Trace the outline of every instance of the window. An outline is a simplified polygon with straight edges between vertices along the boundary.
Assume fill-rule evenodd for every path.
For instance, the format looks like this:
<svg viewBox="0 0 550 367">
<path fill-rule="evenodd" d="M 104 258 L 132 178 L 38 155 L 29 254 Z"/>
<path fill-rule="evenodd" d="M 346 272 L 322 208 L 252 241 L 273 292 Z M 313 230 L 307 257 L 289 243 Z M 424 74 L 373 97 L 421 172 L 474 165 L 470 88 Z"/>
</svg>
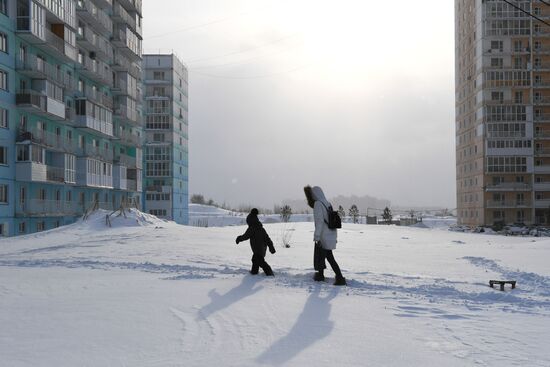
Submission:
<svg viewBox="0 0 550 367">
<path fill-rule="evenodd" d="M 43 201 L 46 200 L 46 190 L 44 189 L 39 189 L 39 193 L 38 191 L 39 196 L 39 200 Z"/>
<path fill-rule="evenodd" d="M 36 228 L 37 232 L 40 232 L 45 230 L 45 222 L 43 221 L 41 221 L 36 223 Z"/>
<path fill-rule="evenodd" d="M 0 51 L 6 53 L 8 53 L 8 39 L 7 35 L 1 32 L 0 33 Z"/>
<path fill-rule="evenodd" d="M 8 230 L 7 224 L 3 223 L 0 223 L 0 237 L 3 237 L 8 236 Z"/>
<path fill-rule="evenodd" d="M 503 66 L 503 58 L 491 58 L 491 67 L 496 68 L 502 68 Z"/>
<path fill-rule="evenodd" d="M 0 70 L 0 89 L 7 91 L 8 91 L 8 73 L 2 70 Z"/>
<path fill-rule="evenodd" d="M 26 222 L 20 222 L 18 226 L 19 228 L 19 234 L 25 234 L 26 232 Z"/>
<path fill-rule="evenodd" d="M 7 13 L 7 0 L 0 0 L 0 13 L 1 13 L 5 15 L 9 15 Z"/>
<path fill-rule="evenodd" d="M 7 147 L 0 146 L 0 165 L 8 165 L 8 160 L 7 153 L 8 155 Z"/>
<path fill-rule="evenodd" d="M 1 185 L 0 186 L 0 204 L 7 204 L 8 202 L 8 186 L 3 184 Z"/>
<path fill-rule="evenodd" d="M 9 113 L 7 109 L 3 108 L 0 107 L 0 128 L 9 128 L 9 123 L 8 119 L 9 117 Z"/>
</svg>

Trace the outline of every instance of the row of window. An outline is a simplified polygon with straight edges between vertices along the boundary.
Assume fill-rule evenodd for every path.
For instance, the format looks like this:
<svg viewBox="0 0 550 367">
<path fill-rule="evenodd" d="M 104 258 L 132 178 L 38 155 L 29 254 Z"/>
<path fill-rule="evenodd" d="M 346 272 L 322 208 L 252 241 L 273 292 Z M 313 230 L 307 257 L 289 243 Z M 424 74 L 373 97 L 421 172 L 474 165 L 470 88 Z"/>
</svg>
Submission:
<svg viewBox="0 0 550 367">
<path fill-rule="evenodd" d="M 170 201 L 171 199 L 171 194 L 169 193 L 147 193 L 146 196 L 146 200 L 151 201 Z"/>
</svg>

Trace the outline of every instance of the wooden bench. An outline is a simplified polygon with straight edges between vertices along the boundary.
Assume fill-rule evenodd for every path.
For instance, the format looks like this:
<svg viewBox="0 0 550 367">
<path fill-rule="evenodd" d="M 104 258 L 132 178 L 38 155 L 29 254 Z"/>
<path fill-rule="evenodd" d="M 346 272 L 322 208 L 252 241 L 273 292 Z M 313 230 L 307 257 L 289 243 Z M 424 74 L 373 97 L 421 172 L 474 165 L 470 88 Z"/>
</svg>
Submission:
<svg viewBox="0 0 550 367">
<path fill-rule="evenodd" d="M 500 290 L 504 292 L 504 288 L 505 284 L 510 284 L 513 290 L 514 289 L 516 288 L 516 281 L 503 281 L 495 280 L 491 280 L 489 281 L 489 285 L 492 289 L 495 284 L 499 284 L 500 286 Z"/>
</svg>

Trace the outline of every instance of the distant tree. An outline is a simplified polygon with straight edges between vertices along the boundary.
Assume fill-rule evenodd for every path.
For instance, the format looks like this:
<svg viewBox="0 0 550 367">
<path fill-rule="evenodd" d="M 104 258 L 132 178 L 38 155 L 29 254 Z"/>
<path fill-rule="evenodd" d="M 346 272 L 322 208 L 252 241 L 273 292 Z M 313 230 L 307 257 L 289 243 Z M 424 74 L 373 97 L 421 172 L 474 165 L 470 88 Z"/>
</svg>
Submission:
<svg viewBox="0 0 550 367">
<path fill-rule="evenodd" d="M 387 224 L 391 224 L 392 218 L 393 218 L 391 210 L 387 207 L 386 206 L 383 212 L 382 217 L 386 223 Z"/>
<path fill-rule="evenodd" d="M 342 221 L 343 221 L 346 215 L 345 212 L 344 208 L 340 205 L 338 209 L 338 213 Z"/>
<path fill-rule="evenodd" d="M 205 204 L 205 200 L 203 195 L 198 194 L 194 194 L 193 196 L 192 194 L 190 201 L 194 204 Z"/>
<path fill-rule="evenodd" d="M 216 204 L 214 200 L 213 199 L 209 199 L 206 204 L 210 206 L 216 206 Z"/>
<path fill-rule="evenodd" d="M 356 205 L 354 204 L 350 207 L 349 211 L 349 215 L 352 219 L 353 223 L 358 223 L 359 213 L 359 211 Z"/>
<path fill-rule="evenodd" d="M 410 210 L 409 213 L 410 218 L 412 219 L 414 218 L 416 213 L 415 212 L 414 210 Z"/>
<path fill-rule="evenodd" d="M 288 205 L 282 205 L 280 213 L 281 221 L 287 223 L 285 222 L 289 222 L 292 215 L 292 210 L 290 206 Z"/>
</svg>

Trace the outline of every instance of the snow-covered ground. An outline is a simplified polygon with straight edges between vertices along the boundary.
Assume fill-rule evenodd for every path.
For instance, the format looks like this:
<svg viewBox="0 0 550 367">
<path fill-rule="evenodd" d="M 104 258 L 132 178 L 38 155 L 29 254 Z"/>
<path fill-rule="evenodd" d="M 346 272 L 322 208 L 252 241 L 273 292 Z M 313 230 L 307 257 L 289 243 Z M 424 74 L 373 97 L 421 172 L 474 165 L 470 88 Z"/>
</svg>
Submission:
<svg viewBox="0 0 550 367">
<path fill-rule="evenodd" d="M 321 284 L 312 281 L 312 223 L 266 224 L 266 229 L 277 245 L 277 254 L 266 257 L 277 275 L 273 278 L 248 275 L 251 253 L 247 242 L 235 246 L 234 239 L 246 229 L 240 226 L 210 228 L 184 227 L 133 211 L 127 218 L 113 217 L 111 229 L 106 226 L 104 213 L 99 213 L 86 222 L 38 234 L 0 240 L 0 366 L 358 366 L 550 366 L 550 240 L 542 238 L 510 237 L 451 232 L 440 229 L 345 224 L 339 235 L 339 246 L 335 254 L 348 280 L 348 287 L 334 287 L 329 282 Z M 489 279 L 509 279 L 518 281 L 518 289 L 502 292 L 488 288 Z M 281 238 L 292 232 L 290 249 L 282 247 Z"/>
</svg>

